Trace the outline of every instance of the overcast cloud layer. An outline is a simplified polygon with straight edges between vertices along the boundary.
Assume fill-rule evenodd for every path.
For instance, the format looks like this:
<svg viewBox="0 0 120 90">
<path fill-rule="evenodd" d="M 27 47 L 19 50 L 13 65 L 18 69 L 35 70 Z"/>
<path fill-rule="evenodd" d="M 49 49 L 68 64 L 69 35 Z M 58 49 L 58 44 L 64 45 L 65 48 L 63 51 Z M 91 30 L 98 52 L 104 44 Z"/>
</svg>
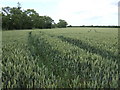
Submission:
<svg viewBox="0 0 120 90">
<path fill-rule="evenodd" d="M 5 6 L 9 6 L 14 7 L 12 6 L 17 6 L 17 2 L 20 2 L 23 9 L 27 9 L 29 8 L 34 9 L 41 15 L 47 15 L 51 17 L 56 21 L 54 22 L 58 22 L 59 19 L 63 19 L 67 21 L 69 25 L 118 25 L 118 1 L 120 0 L 2 0 L 0 4 L 0 6 L 4 7 Z"/>
</svg>

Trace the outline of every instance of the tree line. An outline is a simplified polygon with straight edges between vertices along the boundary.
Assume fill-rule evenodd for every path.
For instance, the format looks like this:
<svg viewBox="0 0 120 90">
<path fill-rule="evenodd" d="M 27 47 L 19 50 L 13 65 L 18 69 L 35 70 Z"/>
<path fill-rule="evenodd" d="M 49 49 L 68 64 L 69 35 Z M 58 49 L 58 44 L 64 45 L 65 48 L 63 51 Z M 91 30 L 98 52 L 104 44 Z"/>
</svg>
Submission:
<svg viewBox="0 0 120 90">
<path fill-rule="evenodd" d="M 53 19 L 49 16 L 41 16 L 33 9 L 22 10 L 21 7 L 20 3 L 19 2 L 17 7 L 12 7 L 12 8 L 8 6 L 7 7 L 3 7 L 2 10 L 2 29 L 5 30 L 20 29 L 30 29 L 37 28 L 41 29 L 54 28 L 56 27 L 61 28 L 65 28 L 67 26 L 67 22 L 65 20 L 59 19 L 59 22 L 57 23 L 55 23 Z"/>
<path fill-rule="evenodd" d="M 78 26 L 74 26 L 70 25 L 66 27 L 74 27 L 72 28 L 77 27 L 88 27 L 89 29 L 89 27 L 93 28 L 91 27 L 95 28 L 93 27 L 98 28 L 120 28 L 120 26 L 115 25 L 117 26 L 104 26 L 100 25 L 102 26 L 95 25 L 97 26 L 90 25 L 92 26 L 84 26 L 86 25 Z"/>
</svg>

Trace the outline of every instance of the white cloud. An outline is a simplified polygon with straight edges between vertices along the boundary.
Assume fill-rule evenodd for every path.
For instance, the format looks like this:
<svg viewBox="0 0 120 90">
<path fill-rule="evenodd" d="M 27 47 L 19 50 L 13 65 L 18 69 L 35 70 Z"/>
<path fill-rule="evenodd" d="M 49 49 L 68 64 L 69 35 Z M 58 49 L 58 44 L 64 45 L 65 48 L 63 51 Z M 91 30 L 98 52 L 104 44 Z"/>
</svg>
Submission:
<svg viewBox="0 0 120 90">
<path fill-rule="evenodd" d="M 67 20 L 69 22 L 71 23 L 69 24 L 76 24 L 78 25 L 83 23 L 81 22 L 91 22 L 89 21 L 85 21 L 83 20 L 88 20 L 89 18 L 93 18 L 93 20 L 95 16 L 95 18 L 97 17 L 102 20 L 107 20 L 109 21 L 109 19 L 112 23 L 112 19 L 115 19 L 117 24 L 117 18 L 115 18 L 115 15 L 112 15 L 118 12 L 118 8 L 117 5 L 114 4 L 118 2 L 118 0 L 61 0 L 60 4 L 58 6 L 58 12 L 56 12 L 55 17 L 57 18 L 61 18 Z M 109 25 L 109 22 L 106 21 L 103 22 L 107 22 L 106 24 L 108 23 Z M 100 22 L 96 22 L 96 24 L 99 24 Z M 97 19 L 95 20 L 97 21 Z"/>
</svg>

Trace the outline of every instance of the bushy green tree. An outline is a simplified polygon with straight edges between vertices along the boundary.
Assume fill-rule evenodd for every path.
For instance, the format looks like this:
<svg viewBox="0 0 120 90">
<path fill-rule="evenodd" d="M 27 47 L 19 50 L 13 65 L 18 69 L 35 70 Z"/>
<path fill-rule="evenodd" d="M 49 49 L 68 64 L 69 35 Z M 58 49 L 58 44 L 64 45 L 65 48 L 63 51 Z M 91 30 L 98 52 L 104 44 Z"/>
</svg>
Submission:
<svg viewBox="0 0 120 90">
<path fill-rule="evenodd" d="M 67 24 L 68 25 L 66 21 L 61 19 L 60 18 L 58 24 L 57 22 L 57 27 L 62 28 L 66 28 Z"/>
</svg>

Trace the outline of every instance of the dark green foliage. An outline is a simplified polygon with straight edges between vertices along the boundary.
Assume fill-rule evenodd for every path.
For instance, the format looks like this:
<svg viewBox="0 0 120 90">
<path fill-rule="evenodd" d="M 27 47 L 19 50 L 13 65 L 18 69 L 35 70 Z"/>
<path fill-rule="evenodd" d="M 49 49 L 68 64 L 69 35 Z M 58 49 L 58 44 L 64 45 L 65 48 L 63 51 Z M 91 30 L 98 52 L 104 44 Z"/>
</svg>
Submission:
<svg viewBox="0 0 120 90">
<path fill-rule="evenodd" d="M 67 26 L 67 22 L 64 20 L 60 19 L 58 23 L 57 22 L 57 27 L 61 28 L 65 28 Z"/>
<path fill-rule="evenodd" d="M 47 16 L 39 16 L 39 14 L 33 9 L 21 10 L 21 9 L 20 5 L 19 7 L 12 7 L 14 8 L 7 7 L 3 7 L 2 10 L 2 20 L 3 18 L 2 24 L 2 28 L 5 30 L 20 29 L 25 29 L 40 28 L 40 29 L 47 28 L 52 28 L 53 22 L 54 21 L 51 17 Z"/>
<path fill-rule="evenodd" d="M 13 8 L 9 7 L 3 7 L 2 10 L 2 20 L 3 18 L 2 22 L 2 26 L 3 30 L 7 30 L 18 29 L 29 29 L 36 28 L 43 29 L 47 28 L 46 29 L 50 28 L 54 28 L 58 26 L 58 27 L 63 28 L 61 27 L 66 27 L 67 23 L 66 21 L 60 19 L 58 24 L 56 25 L 54 21 L 51 17 L 47 16 L 41 16 L 33 9 L 21 10 L 21 6 L 19 2 L 17 4 L 19 5 L 16 7 L 11 7 Z"/>
</svg>

